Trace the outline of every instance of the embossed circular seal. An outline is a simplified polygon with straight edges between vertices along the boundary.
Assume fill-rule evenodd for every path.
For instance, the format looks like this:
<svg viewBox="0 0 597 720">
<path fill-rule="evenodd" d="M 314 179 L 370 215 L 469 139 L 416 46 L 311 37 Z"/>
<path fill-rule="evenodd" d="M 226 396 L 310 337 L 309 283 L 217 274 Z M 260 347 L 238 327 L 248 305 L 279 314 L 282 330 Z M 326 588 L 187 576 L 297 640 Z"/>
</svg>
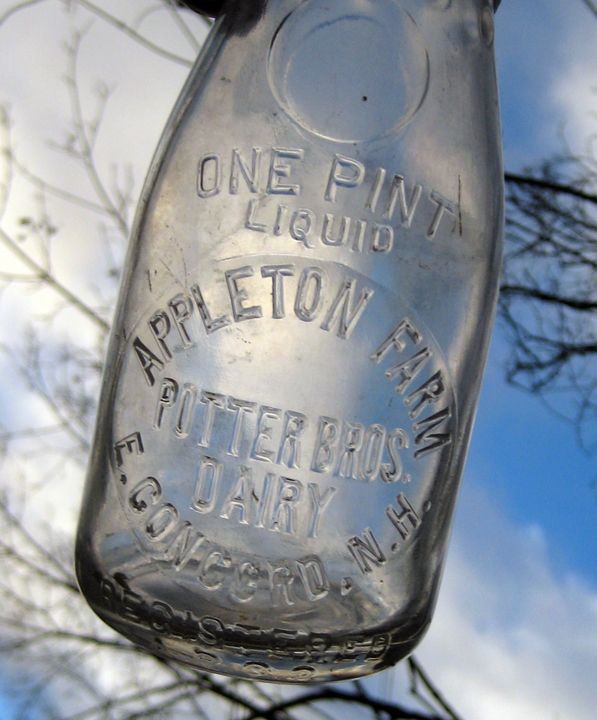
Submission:
<svg viewBox="0 0 597 720">
<path fill-rule="evenodd" d="M 165 288 L 131 327 L 114 401 L 112 462 L 116 491 L 143 560 L 126 573 L 162 575 L 204 604 L 217 603 L 234 614 L 241 605 L 248 612 L 301 612 L 316 605 L 327 608 L 334 623 L 355 622 L 367 597 L 400 598 L 401 571 L 420 532 L 425 535 L 435 526 L 434 513 L 440 512 L 443 480 L 458 434 L 458 411 L 451 377 L 441 348 L 424 322 L 400 295 L 344 264 L 285 254 L 227 258 L 206 271 L 195 270 L 190 288 L 180 283 Z M 377 570 L 385 583 L 376 583 Z"/>
<path fill-rule="evenodd" d="M 321 137 L 341 142 L 367 141 L 397 131 L 412 119 L 424 100 L 429 80 L 429 60 L 420 32 L 413 18 L 393 0 L 307 0 L 285 18 L 274 37 L 268 58 L 268 75 L 270 86 L 277 100 L 288 115 L 303 128 Z"/>
</svg>

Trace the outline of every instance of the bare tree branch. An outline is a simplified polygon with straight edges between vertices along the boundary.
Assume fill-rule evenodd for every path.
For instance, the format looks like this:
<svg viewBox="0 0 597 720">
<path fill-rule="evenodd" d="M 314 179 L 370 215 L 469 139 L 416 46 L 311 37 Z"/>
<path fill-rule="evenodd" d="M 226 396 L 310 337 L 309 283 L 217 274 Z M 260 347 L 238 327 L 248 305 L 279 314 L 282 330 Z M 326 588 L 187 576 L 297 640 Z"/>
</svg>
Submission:
<svg viewBox="0 0 597 720">
<path fill-rule="evenodd" d="M 40 3 L 45 2 L 48 0 L 25 0 L 21 2 L 16 2 L 3 13 L 0 17 L 0 26 L 4 24 L 14 15 L 35 5 L 42 4 Z"/>
<path fill-rule="evenodd" d="M 597 164 L 592 156 L 580 157 L 564 154 L 546 160 L 507 184 L 507 239 L 500 299 L 500 315 L 509 335 L 511 352 L 505 374 L 510 382 L 539 396 L 553 411 L 573 424 L 581 446 L 589 451 L 595 444 L 594 429 L 597 425 L 597 365 L 594 361 L 597 350 L 597 289 L 595 281 L 597 266 L 597 224 L 596 197 L 593 190 L 597 182 Z"/>
<path fill-rule="evenodd" d="M 517 185 L 530 186 L 537 188 L 575 197 L 597 205 L 597 195 L 572 186 L 543 178 L 509 172 L 505 172 L 505 182 Z"/>
<path fill-rule="evenodd" d="M 581 298 L 568 297 L 554 293 L 550 293 L 536 288 L 526 286 L 502 284 L 500 288 L 501 295 L 516 295 L 531 299 L 539 300 L 548 303 L 568 307 L 575 310 L 593 312 L 597 310 L 597 301 L 585 300 Z"/>
<path fill-rule="evenodd" d="M 0 229 L 0 241 L 27 267 L 32 271 L 37 279 L 47 286 L 50 287 L 70 305 L 78 310 L 104 332 L 109 331 L 109 324 L 104 320 L 92 309 L 88 306 L 76 295 L 61 284 L 54 276 L 49 273 L 24 251 L 19 246 L 1 227 Z"/>
<path fill-rule="evenodd" d="M 368 696 L 364 696 L 359 693 L 341 690 L 333 686 L 327 685 L 273 705 L 264 710 L 258 711 L 245 716 L 242 720 L 280 720 L 280 713 L 297 706 L 307 706 L 320 702 L 341 702 L 356 705 L 362 704 L 375 711 L 381 711 L 393 720 L 444 720 L 441 716 L 418 712 L 393 703 L 384 701 Z"/>
<path fill-rule="evenodd" d="M 111 25 L 128 37 L 155 54 L 165 59 L 189 68 L 192 66 L 192 61 L 184 57 L 171 52 L 153 42 L 136 32 L 125 22 L 116 17 L 89 0 L 76 0 L 77 3 L 107 23 Z"/>
<path fill-rule="evenodd" d="M 411 692 L 416 696 L 420 696 L 417 687 L 419 679 L 433 699 L 443 711 L 447 713 L 447 717 L 451 720 L 463 720 L 451 706 L 443 696 L 419 663 L 414 656 L 410 656 L 407 661 L 411 676 Z"/>
</svg>

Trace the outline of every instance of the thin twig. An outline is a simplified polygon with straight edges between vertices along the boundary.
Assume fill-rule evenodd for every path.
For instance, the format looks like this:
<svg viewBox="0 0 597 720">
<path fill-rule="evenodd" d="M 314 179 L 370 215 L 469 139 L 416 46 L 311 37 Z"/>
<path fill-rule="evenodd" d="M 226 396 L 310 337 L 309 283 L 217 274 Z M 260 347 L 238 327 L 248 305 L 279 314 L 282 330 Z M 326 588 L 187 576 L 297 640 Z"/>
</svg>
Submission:
<svg viewBox="0 0 597 720">
<path fill-rule="evenodd" d="M 560 306 L 565 306 L 575 310 L 593 312 L 597 310 L 597 302 L 578 298 L 569 297 L 559 294 L 546 292 L 539 289 L 527 286 L 508 284 L 503 284 L 500 288 L 500 293 L 521 296 L 530 299 L 534 299 Z"/>
<path fill-rule="evenodd" d="M 28 532 L 20 519 L 14 515 L 3 500 L 0 500 L 0 509 L 5 521 L 5 526 L 7 525 L 17 532 L 26 543 L 30 546 L 48 563 L 59 571 L 65 582 L 65 587 L 79 591 L 73 581 L 71 573 L 67 571 L 51 552 L 35 538 L 32 534 Z"/>
<path fill-rule="evenodd" d="M 10 17 L 23 10 L 25 10 L 34 5 L 41 4 L 39 3 L 47 1 L 45 0 L 25 0 L 22 2 L 16 3 L 12 6 L 4 13 L 0 17 L 0 26 L 7 21 Z"/>
<path fill-rule="evenodd" d="M 597 195 L 583 191 L 571 185 L 561 183 L 551 180 L 544 179 L 527 175 L 522 175 L 510 172 L 505 172 L 505 181 L 511 183 L 518 185 L 526 185 L 575 197 L 597 205 Z"/>
<path fill-rule="evenodd" d="M 349 692 L 330 686 L 322 686 L 322 687 L 270 706 L 266 709 L 245 716 L 242 720 L 279 720 L 279 713 L 294 707 L 310 705 L 317 702 L 332 701 L 364 705 L 372 710 L 385 712 L 391 720 L 443 720 L 440 716 L 424 714 L 387 701 L 379 700 L 370 696 L 364 697 L 357 692 Z"/>
<path fill-rule="evenodd" d="M 77 296 L 56 279 L 53 275 L 49 273 L 23 250 L 19 246 L 1 227 L 0 230 L 0 241 L 44 283 L 51 288 L 72 306 L 78 310 L 90 320 L 101 330 L 106 333 L 109 329 L 109 324 L 104 320 L 91 308 L 87 305 Z"/>
<path fill-rule="evenodd" d="M 407 661 L 410 668 L 415 678 L 420 679 L 426 689 L 437 703 L 448 715 L 451 720 L 462 720 L 461 716 L 457 714 L 433 683 L 416 659 L 412 656 L 410 656 Z"/>
<path fill-rule="evenodd" d="M 77 0 L 78 4 L 85 8 L 142 46 L 149 50 L 166 59 L 186 67 L 192 67 L 192 61 L 169 51 L 162 47 L 154 43 L 139 33 L 135 32 L 132 28 L 123 21 L 104 10 L 88 0 Z"/>
<path fill-rule="evenodd" d="M 198 53 L 201 48 L 201 44 L 192 32 L 187 24 L 184 20 L 179 10 L 174 6 L 174 0 L 163 0 L 167 10 L 175 23 L 195 53 Z"/>
<path fill-rule="evenodd" d="M 76 80 L 76 74 L 78 53 L 82 35 L 78 34 L 73 39 L 73 43 L 68 47 L 69 57 L 69 72 L 67 76 L 67 84 L 71 101 L 71 106 L 78 140 L 80 144 L 80 156 L 90 181 L 99 200 L 116 222 L 123 237 L 127 238 L 129 230 L 126 220 L 114 204 L 97 170 L 93 154 L 93 145 L 86 132 L 85 123 L 78 86 Z"/>
</svg>

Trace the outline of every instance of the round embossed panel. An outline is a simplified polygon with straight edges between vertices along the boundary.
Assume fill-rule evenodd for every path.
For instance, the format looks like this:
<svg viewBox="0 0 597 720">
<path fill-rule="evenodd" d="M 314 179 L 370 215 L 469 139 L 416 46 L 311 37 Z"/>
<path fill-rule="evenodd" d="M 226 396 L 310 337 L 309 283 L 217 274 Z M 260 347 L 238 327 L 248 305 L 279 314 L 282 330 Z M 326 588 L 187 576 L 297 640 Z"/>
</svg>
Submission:
<svg viewBox="0 0 597 720">
<path fill-rule="evenodd" d="M 443 490 L 458 429 L 456 398 L 443 353 L 425 324 L 399 295 L 345 266 L 286 254 L 243 257 L 225 259 L 208 270 L 197 270 L 191 290 L 178 282 L 156 297 L 130 329 L 130 344 L 123 356 L 114 403 L 112 464 L 118 497 L 141 551 L 139 573 L 149 573 L 166 597 L 173 585 L 189 593 L 187 602 L 237 617 L 241 607 L 246 623 L 309 618 L 311 632 L 344 632 L 367 617 L 374 628 L 403 603 L 413 562 L 422 563 L 421 572 L 427 572 L 434 561 L 412 553 L 436 534 Z M 246 316 L 233 319 L 223 277 L 236 277 Z M 185 309 L 184 336 L 164 317 L 176 307 Z M 282 289 L 274 291 L 271 268 L 285 269 Z M 288 578 L 289 590 L 282 596 L 271 578 Z"/>
<path fill-rule="evenodd" d="M 429 77 L 428 56 L 416 23 L 394 0 L 308 0 L 285 18 L 274 38 L 270 51 L 268 73 L 270 85 L 278 101 L 289 116 L 305 129 L 324 138 L 345 142 L 370 140 L 397 130 L 411 119 L 422 103 L 426 93 Z"/>
</svg>

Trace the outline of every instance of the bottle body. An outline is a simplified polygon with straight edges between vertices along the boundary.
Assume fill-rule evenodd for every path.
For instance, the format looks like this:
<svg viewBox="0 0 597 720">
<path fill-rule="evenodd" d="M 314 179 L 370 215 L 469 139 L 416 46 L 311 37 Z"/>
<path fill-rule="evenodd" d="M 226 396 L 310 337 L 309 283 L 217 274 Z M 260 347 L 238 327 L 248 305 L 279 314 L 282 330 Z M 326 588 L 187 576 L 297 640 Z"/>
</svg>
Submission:
<svg viewBox="0 0 597 720">
<path fill-rule="evenodd" d="M 419 3 L 286 0 L 266 3 L 248 20 L 231 10 L 215 28 L 177 104 L 155 158 L 137 216 L 109 352 L 77 545 L 77 570 L 81 587 L 95 611 L 112 626 L 154 651 L 217 672 L 286 682 L 346 679 L 384 668 L 407 654 L 425 631 L 434 603 L 457 486 L 468 441 L 495 306 L 502 214 L 499 132 L 489 5 L 479 0 Z"/>
</svg>

